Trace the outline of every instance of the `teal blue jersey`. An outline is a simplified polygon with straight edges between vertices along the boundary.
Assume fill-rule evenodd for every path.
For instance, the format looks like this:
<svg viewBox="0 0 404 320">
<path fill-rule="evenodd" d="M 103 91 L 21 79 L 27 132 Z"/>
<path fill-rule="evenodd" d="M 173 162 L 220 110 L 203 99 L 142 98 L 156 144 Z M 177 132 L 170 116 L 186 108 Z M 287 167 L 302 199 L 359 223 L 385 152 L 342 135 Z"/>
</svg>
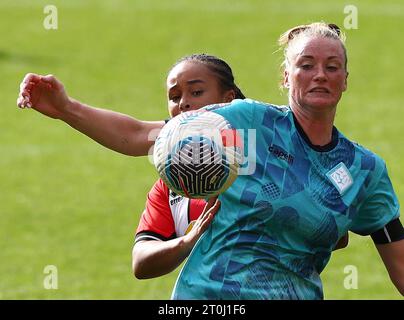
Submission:
<svg viewBox="0 0 404 320">
<path fill-rule="evenodd" d="M 236 100 L 226 106 L 210 106 L 206 108 L 223 116 L 237 129 L 250 130 L 255 136 L 244 134 L 245 151 L 249 166 L 254 169 L 249 175 L 240 175 L 229 189 L 219 197 L 221 206 L 210 226 L 196 244 L 179 276 L 172 295 L 172 299 L 323 299 L 323 292 L 320 274 L 329 260 L 332 251 L 339 239 L 349 230 L 362 235 L 368 235 L 382 228 L 388 223 L 399 216 L 399 206 L 383 160 L 363 147 L 350 141 L 334 127 L 332 143 L 324 147 L 313 146 L 296 121 L 289 107 L 279 107 L 246 99 Z M 248 150 L 247 146 L 255 146 L 254 150 Z"/>
</svg>

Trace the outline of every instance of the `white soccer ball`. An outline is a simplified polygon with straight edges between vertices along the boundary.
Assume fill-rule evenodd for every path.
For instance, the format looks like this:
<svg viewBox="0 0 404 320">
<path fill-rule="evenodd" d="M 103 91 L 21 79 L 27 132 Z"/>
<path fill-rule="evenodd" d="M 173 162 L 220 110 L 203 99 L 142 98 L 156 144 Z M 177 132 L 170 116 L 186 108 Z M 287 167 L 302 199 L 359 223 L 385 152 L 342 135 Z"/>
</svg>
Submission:
<svg viewBox="0 0 404 320">
<path fill-rule="evenodd" d="M 203 110 L 184 112 L 170 120 L 163 128 L 156 140 L 154 148 L 154 164 L 161 178 L 172 191 L 189 198 L 209 198 L 224 192 L 234 181 L 237 177 L 239 167 L 242 162 L 243 154 L 242 140 L 236 131 L 224 117 L 214 112 Z"/>
</svg>

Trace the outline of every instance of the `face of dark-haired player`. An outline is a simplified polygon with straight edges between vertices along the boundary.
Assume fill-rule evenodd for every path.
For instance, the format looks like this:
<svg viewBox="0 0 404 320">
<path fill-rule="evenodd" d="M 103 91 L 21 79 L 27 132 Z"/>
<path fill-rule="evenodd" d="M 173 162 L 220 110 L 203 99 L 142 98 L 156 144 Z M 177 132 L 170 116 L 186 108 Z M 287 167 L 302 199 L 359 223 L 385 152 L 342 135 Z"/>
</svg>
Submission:
<svg viewBox="0 0 404 320">
<path fill-rule="evenodd" d="M 167 78 L 167 85 L 168 107 L 171 118 L 186 111 L 196 110 L 207 105 L 219 103 L 229 102 L 233 100 L 235 95 L 233 90 L 224 90 L 221 86 L 218 78 L 208 67 L 201 63 L 189 61 L 184 61 L 175 66 L 170 72 Z"/>
</svg>

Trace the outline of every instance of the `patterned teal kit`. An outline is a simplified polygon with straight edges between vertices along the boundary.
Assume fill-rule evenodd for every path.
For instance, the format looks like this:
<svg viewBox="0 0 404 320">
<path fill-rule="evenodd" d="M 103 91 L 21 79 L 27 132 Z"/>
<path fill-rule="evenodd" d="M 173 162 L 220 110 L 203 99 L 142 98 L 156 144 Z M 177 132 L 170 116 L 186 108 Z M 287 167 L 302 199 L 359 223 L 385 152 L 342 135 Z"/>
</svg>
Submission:
<svg viewBox="0 0 404 320">
<path fill-rule="evenodd" d="M 289 107 L 280 107 L 247 99 L 234 101 L 229 105 L 208 106 L 208 110 L 224 116 L 236 129 L 255 130 L 256 160 L 254 172 L 250 175 L 241 175 L 225 193 L 220 195 L 221 207 L 210 226 L 194 247 L 178 278 L 172 295 L 172 299 L 323 299 L 323 292 L 320 274 L 329 260 L 332 250 L 340 238 L 349 230 L 362 235 L 369 235 L 399 216 L 399 204 L 388 175 L 384 161 L 378 156 L 359 145 L 350 141 L 335 128 L 333 133 L 335 144 L 330 150 L 320 151 L 309 144 L 300 130 Z M 248 135 L 244 134 L 244 146 L 253 143 L 247 140 Z"/>
</svg>

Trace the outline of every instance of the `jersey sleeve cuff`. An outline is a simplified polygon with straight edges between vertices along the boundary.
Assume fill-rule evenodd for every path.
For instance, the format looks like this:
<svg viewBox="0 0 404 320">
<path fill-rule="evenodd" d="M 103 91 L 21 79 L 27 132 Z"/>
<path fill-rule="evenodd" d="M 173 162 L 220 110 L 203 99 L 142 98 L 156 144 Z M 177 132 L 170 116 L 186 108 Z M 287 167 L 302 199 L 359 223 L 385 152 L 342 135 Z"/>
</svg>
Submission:
<svg viewBox="0 0 404 320">
<path fill-rule="evenodd" d="M 138 233 L 137 233 L 135 237 L 135 244 L 140 241 L 147 241 L 151 240 L 160 241 L 167 241 L 175 238 L 177 236 L 174 234 L 169 237 L 165 237 L 157 233 L 150 231 L 143 231 Z"/>
</svg>

